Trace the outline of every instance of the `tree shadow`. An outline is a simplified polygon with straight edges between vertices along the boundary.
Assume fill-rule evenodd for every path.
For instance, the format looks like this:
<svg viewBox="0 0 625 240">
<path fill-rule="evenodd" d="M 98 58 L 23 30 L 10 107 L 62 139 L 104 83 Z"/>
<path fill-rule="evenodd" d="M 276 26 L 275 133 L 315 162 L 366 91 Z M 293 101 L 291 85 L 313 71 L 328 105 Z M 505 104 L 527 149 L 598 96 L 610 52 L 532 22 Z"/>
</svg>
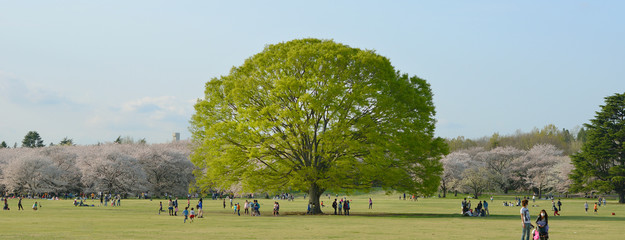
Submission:
<svg viewBox="0 0 625 240">
<path fill-rule="evenodd" d="M 519 218 L 519 215 L 509 214 L 494 214 L 484 217 L 476 217 L 464 216 L 458 213 L 439 213 L 441 214 L 428 213 L 361 213 L 355 212 L 350 214 L 350 216 L 367 217 L 376 217 L 399 218 L 464 218 L 471 219 L 471 218 L 488 220 L 489 219 L 495 220 L 510 219 L 515 219 Z M 566 221 L 625 221 L 625 216 L 614 216 L 592 215 L 585 216 L 577 215 L 575 216 L 549 216 L 549 220 Z M 282 215 L 306 215 L 305 212 L 286 212 Z M 322 216 L 329 216 L 334 214 L 323 213 L 318 215 Z"/>
</svg>

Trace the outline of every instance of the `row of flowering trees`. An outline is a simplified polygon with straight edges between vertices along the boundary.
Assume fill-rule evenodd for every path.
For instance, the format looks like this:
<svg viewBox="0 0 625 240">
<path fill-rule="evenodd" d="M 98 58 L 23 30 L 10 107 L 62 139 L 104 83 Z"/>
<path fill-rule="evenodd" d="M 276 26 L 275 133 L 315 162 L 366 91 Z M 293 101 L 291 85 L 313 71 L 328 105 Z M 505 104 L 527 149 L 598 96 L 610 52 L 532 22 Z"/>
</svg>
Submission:
<svg viewBox="0 0 625 240">
<path fill-rule="evenodd" d="M 548 144 L 539 144 L 528 150 L 522 150 L 512 147 L 499 147 L 489 150 L 482 148 L 474 148 L 456 151 L 448 155 L 441 160 L 444 167 L 444 172 L 441 179 L 441 189 L 445 195 L 448 191 L 469 192 L 477 198 L 481 193 L 488 190 L 501 191 L 506 193 L 510 190 L 536 193 L 539 197 L 545 192 L 557 192 L 562 193 L 567 192 L 571 184 L 568 176 L 574 168 L 569 157 L 564 155 L 562 150 Z"/>
<path fill-rule="evenodd" d="M 183 196 L 187 194 L 190 185 L 194 180 L 193 174 L 194 166 L 189 160 L 190 150 L 188 141 L 161 144 L 118 144 L 114 143 L 90 146 L 59 146 L 40 148 L 26 148 L 0 149 L 0 191 L 17 194 L 64 193 L 95 193 L 100 192 L 136 195 L 140 193 L 147 192 L 154 196 L 161 196 L 165 194 Z"/>
</svg>

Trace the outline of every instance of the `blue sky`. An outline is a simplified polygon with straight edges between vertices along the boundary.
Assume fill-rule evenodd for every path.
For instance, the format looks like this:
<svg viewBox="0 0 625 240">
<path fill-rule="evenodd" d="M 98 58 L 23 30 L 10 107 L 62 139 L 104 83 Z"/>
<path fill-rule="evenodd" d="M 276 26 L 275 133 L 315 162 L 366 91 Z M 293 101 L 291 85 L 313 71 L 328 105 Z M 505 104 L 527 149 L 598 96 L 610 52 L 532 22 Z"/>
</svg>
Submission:
<svg viewBox="0 0 625 240">
<path fill-rule="evenodd" d="M 464 136 L 470 138 L 489 136 L 495 132 L 505 135 L 520 130 L 525 132 L 550 124 L 570 129 L 588 122 L 607 96 L 625 91 L 625 2 L 621 1 L 10 1 L 0 0 L 0 141 L 19 144 L 28 131 L 38 131 L 46 143 L 57 143 L 66 136 L 81 144 L 113 141 L 117 136 L 128 136 L 154 143 L 169 141 L 173 132 L 180 132 L 183 139 L 189 138 L 188 121 L 193 112 L 193 103 L 203 96 L 204 85 L 210 78 L 228 74 L 231 67 L 240 65 L 247 58 L 261 51 L 265 45 L 308 37 L 328 39 L 362 49 L 371 49 L 389 58 L 397 70 L 427 79 L 433 89 L 438 121 L 436 132 L 441 137 Z"/>
</svg>

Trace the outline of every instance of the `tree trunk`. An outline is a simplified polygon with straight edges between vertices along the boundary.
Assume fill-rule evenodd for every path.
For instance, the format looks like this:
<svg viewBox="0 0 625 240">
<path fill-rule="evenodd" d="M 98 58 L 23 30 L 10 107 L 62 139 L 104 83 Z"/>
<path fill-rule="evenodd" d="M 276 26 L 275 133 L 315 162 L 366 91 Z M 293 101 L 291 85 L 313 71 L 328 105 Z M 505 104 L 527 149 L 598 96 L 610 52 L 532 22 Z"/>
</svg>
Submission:
<svg viewBox="0 0 625 240">
<path fill-rule="evenodd" d="M 625 203 L 625 191 L 622 191 L 618 192 L 619 196 L 619 203 Z"/>
<path fill-rule="evenodd" d="M 320 203 L 319 199 L 323 192 L 316 183 L 311 183 L 311 185 L 309 189 L 309 204 L 311 205 L 311 209 L 312 213 L 310 214 L 320 214 L 324 213 L 321 210 Z"/>
</svg>

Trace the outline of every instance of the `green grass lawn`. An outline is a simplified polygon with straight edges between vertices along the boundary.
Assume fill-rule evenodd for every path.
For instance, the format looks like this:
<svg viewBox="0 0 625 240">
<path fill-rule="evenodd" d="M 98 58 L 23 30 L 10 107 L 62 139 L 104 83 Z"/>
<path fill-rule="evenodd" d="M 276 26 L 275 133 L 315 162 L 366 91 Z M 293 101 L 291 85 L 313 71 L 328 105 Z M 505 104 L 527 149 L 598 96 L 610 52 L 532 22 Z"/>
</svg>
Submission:
<svg viewBox="0 0 625 240">
<path fill-rule="evenodd" d="M 272 217 L 273 199 L 260 199 L 262 217 L 239 216 L 233 215 L 229 207 L 224 209 L 220 200 L 205 200 L 205 218 L 198 219 L 193 223 L 184 224 L 182 216 L 172 217 L 164 213 L 158 214 L 159 200 L 122 200 L 120 207 L 74 207 L 71 200 L 50 201 L 42 199 L 43 207 L 36 211 L 31 209 L 34 200 L 26 199 L 22 202 L 27 211 L 17 211 L 17 200 L 9 200 L 11 211 L 0 211 L 0 239 L 212 239 L 216 238 L 225 239 L 516 239 L 520 238 L 521 224 L 518 207 L 503 207 L 502 200 L 512 201 L 513 197 L 498 196 L 490 206 L 491 217 L 460 217 L 460 199 L 420 199 L 416 202 L 398 199 L 396 195 L 372 194 L 374 203 L 372 211 L 368 209 L 368 195 L 352 196 L 352 216 L 335 216 L 331 215 L 311 216 L 301 215 L 305 212 L 307 202 L 300 197 L 293 202 L 280 201 L 282 216 Z M 625 205 L 615 204 L 613 199 L 595 215 L 590 201 L 591 213 L 584 212 L 582 199 L 563 199 L 561 217 L 549 217 L 551 239 L 623 239 L 625 231 L 622 227 L 625 222 Z M 545 209 L 551 214 L 551 201 L 537 200 L 535 204 L 540 206 L 529 208 L 534 221 L 540 210 Z M 331 201 L 322 197 L 325 205 L 324 212 L 332 214 Z M 180 204 L 186 206 L 186 200 L 179 200 Z M 236 199 L 235 202 L 242 203 L 246 200 Z M 195 205 L 198 201 L 193 199 L 190 204 Z M 477 200 L 472 200 L 473 206 L 477 204 Z M 89 204 L 98 204 L 89 200 Z"/>
</svg>

